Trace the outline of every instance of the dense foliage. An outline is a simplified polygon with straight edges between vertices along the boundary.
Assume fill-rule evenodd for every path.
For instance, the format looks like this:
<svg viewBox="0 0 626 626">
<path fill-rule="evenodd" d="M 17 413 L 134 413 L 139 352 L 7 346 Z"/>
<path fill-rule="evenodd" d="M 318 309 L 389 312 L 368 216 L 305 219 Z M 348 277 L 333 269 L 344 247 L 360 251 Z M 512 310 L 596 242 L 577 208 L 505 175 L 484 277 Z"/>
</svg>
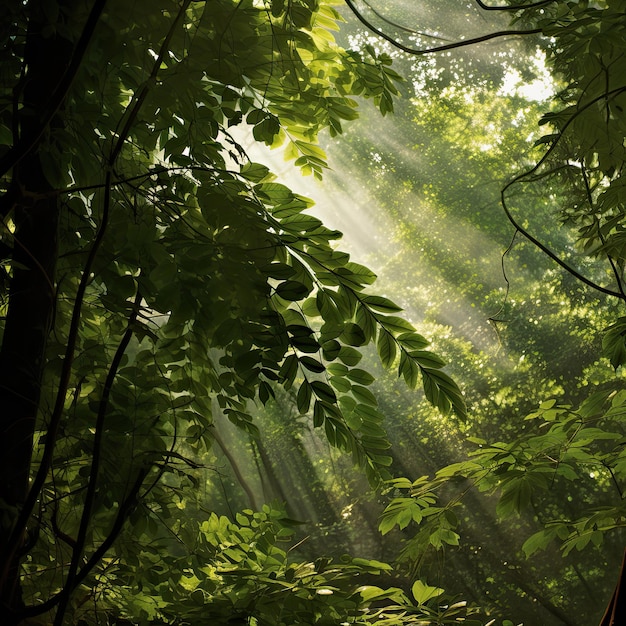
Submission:
<svg viewBox="0 0 626 626">
<path fill-rule="evenodd" d="M 528 621 L 581 625 L 598 618 L 615 581 L 606 577 L 623 544 L 624 412 L 623 220 L 625 1 L 530 3 L 527 9 L 451 1 L 450 29 L 471 15 L 495 14 L 491 29 L 544 36 L 537 40 L 559 90 L 549 107 L 503 87 L 508 74 L 532 80 L 533 45 L 486 60 L 422 57 L 433 46 L 462 55 L 468 41 L 442 45 L 440 26 L 416 25 L 406 5 L 347 3 L 369 29 L 380 21 L 385 40 L 365 29 L 342 47 L 332 36 L 342 18 L 330 1 L 141 0 L 53 0 L 3 3 L 0 112 L 1 241 L 0 456 L 1 623 L 46 623 L 438 624 Z M 353 165 L 349 180 L 341 171 L 323 183 L 370 190 L 377 217 L 391 225 L 387 247 L 370 257 L 385 282 L 376 294 L 374 273 L 335 246 L 342 234 L 309 213 L 313 202 L 278 181 L 261 159 L 259 145 L 280 150 L 301 172 L 321 180 L 328 161 L 319 139 L 343 135 L 336 159 Z M 566 556 L 563 566 L 532 560 L 556 540 Z M 384 120 L 370 112 L 353 133 L 359 98 L 371 99 Z M 457 593 L 483 606 L 481 618 Z M 457 40 L 481 38 L 470 26 Z M 386 565 L 400 550 L 400 567 Z M 300 532 L 305 518 L 319 523 Z"/>
<path fill-rule="evenodd" d="M 560 623 L 587 623 L 594 618 L 561 583 L 569 578 L 584 588 L 587 600 L 598 604 L 597 581 L 610 562 L 616 572 L 623 543 L 623 405 L 622 347 L 623 255 L 620 246 L 623 228 L 624 113 L 623 108 L 624 2 L 591 3 L 545 3 L 516 15 L 516 23 L 539 28 L 552 38 L 543 45 L 557 82 L 557 95 L 539 123 L 550 131 L 536 137 L 534 153 L 520 150 L 514 174 L 506 170 L 507 151 L 515 147 L 515 138 L 533 137 L 516 131 L 524 122 L 513 108 L 503 130 L 502 113 L 512 102 L 475 89 L 451 84 L 443 101 L 447 109 L 441 121 L 447 132 L 457 132 L 464 137 L 451 159 L 472 159 L 472 174 L 463 176 L 475 195 L 476 179 L 501 186 L 501 203 L 515 235 L 502 260 L 507 287 L 494 316 L 495 296 L 483 287 L 485 248 L 474 248 L 460 266 L 457 242 L 441 236 L 441 214 L 462 217 L 466 226 L 479 223 L 483 235 L 500 238 L 499 228 L 474 213 L 491 209 L 494 198 L 484 203 L 454 197 L 456 185 L 433 183 L 423 187 L 421 203 L 436 211 L 435 244 L 429 247 L 422 223 L 399 226 L 399 236 L 421 237 L 426 253 L 457 287 L 441 303 L 428 294 L 432 315 L 456 320 L 469 301 L 482 308 L 497 328 L 510 357 L 520 356 L 512 374 L 489 372 L 467 388 L 471 409 L 483 423 L 470 429 L 468 459 L 440 468 L 433 478 L 392 480 L 395 496 L 382 517 L 382 531 L 415 523 L 419 530 L 405 545 L 404 556 L 419 563 L 428 551 L 440 547 L 442 535 L 454 546 L 464 534 L 470 545 L 484 549 L 494 542 L 475 534 L 474 524 L 484 524 L 471 485 L 498 498 L 494 513 L 501 518 L 530 512 L 509 530 L 512 537 L 522 532 L 527 540 L 509 548 L 532 555 L 556 540 L 567 557 L 563 577 L 544 580 L 551 599 L 534 590 L 528 578 L 542 576 L 539 569 L 528 571 L 514 585 L 547 608 Z M 458 328 L 482 353 L 485 343 L 469 319 Z M 547 268 L 528 245 L 520 248 L 523 238 L 561 268 Z M 451 160 L 435 142 L 429 163 Z M 493 359 L 487 353 L 468 357 L 482 369 Z M 521 573 L 525 567 L 512 554 L 500 558 Z M 544 283 L 525 286 L 521 277 L 529 272 Z M 599 549 L 588 557 L 576 555 L 591 545 Z M 398 177 L 415 188 L 415 177 L 406 173 Z M 517 104 L 529 111 L 529 103 L 517 97 Z M 463 115 L 463 100 L 475 109 Z M 489 162 L 495 157 L 500 160 L 498 172 Z M 403 211 L 386 200 L 389 211 Z M 469 503 L 459 510 L 464 497 Z"/>
<path fill-rule="evenodd" d="M 323 127 L 339 134 L 343 120 L 355 118 L 356 95 L 372 98 L 382 113 L 390 112 L 398 78 L 385 55 L 344 51 L 329 35 L 339 17 L 332 7 L 311 2 L 148 2 L 127 5 L 119 2 L 12 2 L 4 4 L 2 127 L 4 310 L 0 370 L 2 374 L 2 623 L 56 610 L 55 624 L 78 619 L 87 604 L 91 621 L 102 611 L 124 612 L 134 619 L 196 619 L 175 590 L 181 585 L 201 614 L 238 611 L 260 623 L 276 623 L 276 609 L 263 608 L 280 588 L 288 592 L 283 623 L 291 623 L 302 610 L 318 622 L 353 612 L 368 624 L 379 613 L 366 609 L 377 593 L 352 588 L 325 601 L 318 587 L 342 580 L 346 572 L 379 570 L 380 566 L 304 566 L 300 575 L 275 543 L 284 533 L 275 512 L 238 524 L 214 516 L 179 519 L 198 454 L 215 441 L 212 413 L 219 410 L 241 430 L 256 433 L 249 405 L 271 401 L 275 385 L 297 389 L 298 412 L 309 413 L 331 444 L 348 452 L 374 485 L 386 475 L 388 444 L 370 385 L 374 377 L 358 367 L 361 345 L 374 342 L 386 367 L 400 357 L 399 370 L 412 388 L 421 380 L 428 398 L 443 411 L 465 412 L 460 392 L 412 325 L 396 315 L 399 309 L 391 300 L 365 292 L 375 275 L 330 244 L 341 236 L 305 212 L 311 202 L 274 181 L 267 167 L 250 161 L 235 130 L 241 125 L 260 143 L 286 146 L 287 153 L 304 172 L 319 175 L 326 162 L 316 139 Z M 161 553 L 168 532 L 185 547 L 183 562 Z M 251 585 L 223 582 L 225 562 L 235 565 L 239 582 L 252 578 Z M 139 575 L 154 554 L 160 564 Z M 316 609 L 316 590 L 327 609 Z M 220 548 L 211 567 L 211 546 Z"/>
<path fill-rule="evenodd" d="M 545 114 L 539 123 L 550 125 L 551 132 L 539 138 L 535 144 L 549 146 L 537 163 L 507 183 L 502 189 L 502 205 L 514 228 L 575 278 L 599 292 L 624 301 L 623 281 L 624 255 L 619 243 L 623 239 L 622 178 L 624 163 L 624 110 L 621 100 L 625 92 L 622 67 L 625 43 L 623 18 L 626 5 L 622 2 L 608 2 L 605 6 L 571 3 L 542 9 L 538 18 L 531 13 L 527 18 L 537 22 L 555 40 L 550 49 L 554 66 L 564 85 L 558 95 L 559 107 Z M 524 545 L 529 554 L 553 538 L 561 538 L 566 553 L 573 548 L 582 549 L 591 541 L 599 545 L 606 531 L 622 527 L 626 522 L 622 500 L 625 455 L 621 425 L 624 398 L 620 379 L 591 391 L 578 408 L 554 399 L 547 400 L 526 419 L 541 419 L 539 429 L 507 443 L 488 444 L 483 440 L 474 441 L 479 447 L 470 461 L 440 471 L 439 477 L 456 475 L 474 479 L 482 489 L 502 488 L 498 512 L 504 516 L 527 507 L 534 495 L 551 487 L 557 479 L 578 480 L 588 476 L 600 483 L 613 483 L 618 499 L 579 510 L 577 519 L 569 519 L 559 511 L 555 520 L 544 520 L 545 528 Z M 520 186 L 539 186 L 541 193 L 553 198 L 558 193 L 558 216 L 574 230 L 571 247 L 555 252 L 541 233 L 532 232 L 538 217 L 520 212 L 524 196 L 512 193 Z M 602 342 L 603 353 L 616 370 L 624 363 L 623 317 L 619 318 L 605 330 Z M 572 248 L 598 260 L 596 265 L 575 267 Z"/>
</svg>

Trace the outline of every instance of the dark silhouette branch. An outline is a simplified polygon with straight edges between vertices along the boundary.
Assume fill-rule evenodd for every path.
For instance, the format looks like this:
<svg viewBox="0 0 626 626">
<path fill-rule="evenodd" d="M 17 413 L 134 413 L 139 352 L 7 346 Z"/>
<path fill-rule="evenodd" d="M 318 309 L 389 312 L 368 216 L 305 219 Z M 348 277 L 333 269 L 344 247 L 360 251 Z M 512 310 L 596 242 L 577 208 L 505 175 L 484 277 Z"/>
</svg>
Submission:
<svg viewBox="0 0 626 626">
<path fill-rule="evenodd" d="M 117 172 L 114 172 L 116 178 L 110 182 L 111 189 L 140 180 L 144 180 L 160 174 L 174 172 L 193 172 L 195 171 L 213 174 L 230 174 L 234 176 L 242 176 L 238 171 L 221 168 L 189 164 L 190 165 L 168 165 L 158 166 L 148 170 L 144 173 L 125 178 L 117 176 Z M 54 189 L 46 193 L 29 194 L 29 197 L 35 200 L 47 198 L 54 198 L 74 193 L 93 191 L 104 189 L 105 182 L 87 185 L 77 186 L 70 186 L 63 189 Z M 5 229 L 9 228 L 4 224 Z"/>
<path fill-rule="evenodd" d="M 592 211 L 594 207 L 592 191 L 584 161 L 581 164 L 581 173 L 584 183 L 587 201 Z M 610 264 L 617 284 L 620 292 L 625 300 L 626 298 L 626 294 L 623 287 L 622 280 L 619 269 L 615 261 L 611 255 L 607 253 L 607 258 Z M 597 235 L 602 245 L 607 244 L 602 233 L 600 219 L 596 217 Z"/>
<path fill-rule="evenodd" d="M 83 302 L 87 286 L 90 280 L 91 270 L 107 229 L 111 203 L 112 169 L 147 94 L 147 82 L 140 92 L 127 107 L 127 116 L 122 133 L 119 134 L 110 154 L 104 186 L 103 214 L 99 228 L 96 234 L 81 276 L 75 300 L 54 408 L 50 420 L 42 458 L 28 495 L 16 521 L 7 546 L 4 562 L 8 563 L 18 548 L 22 534 L 45 482 L 46 477 L 52 462 L 52 458 L 71 375 L 71 371 L 78 334 Z M 150 75 L 150 82 L 155 80 L 168 48 L 175 29 L 192 0 L 184 1 L 163 43 Z M 99 0 L 98 4 L 104 5 L 104 0 Z"/>
<path fill-rule="evenodd" d="M 385 16 L 381 13 L 366 0 L 360 0 L 366 5 L 370 11 L 380 19 L 391 26 L 398 29 L 411 34 L 449 42 L 452 41 L 443 37 L 415 30 L 406 26 L 396 23 Z"/>
<path fill-rule="evenodd" d="M 602 286 L 589 279 L 575 269 L 563 260 L 555 253 L 531 234 L 530 232 L 520 225 L 511 213 L 507 205 L 505 195 L 505 189 L 501 193 L 501 204 L 508 220 L 515 227 L 516 231 L 521 234 L 561 267 L 580 281 L 594 289 L 600 292 L 623 299 L 624 297 L 621 292 L 615 291 Z M 520 183 L 526 181 L 516 181 Z"/>
<path fill-rule="evenodd" d="M 110 169 L 106 175 L 102 219 L 92 245 L 79 282 L 70 323 L 65 354 L 61 371 L 54 408 L 49 422 L 44 449 L 38 470 L 34 478 L 27 497 L 17 519 L 7 545 L 8 554 L 5 562 L 9 562 L 9 557 L 15 553 L 19 544 L 19 538 L 23 532 L 45 482 L 47 475 L 52 463 L 54 450 L 63 412 L 67 390 L 70 382 L 71 370 L 78 337 L 82 306 L 88 284 L 90 280 L 91 270 L 107 229 L 109 217 L 111 198 L 111 174 Z"/>
<path fill-rule="evenodd" d="M 124 355 L 133 335 L 142 297 L 138 290 L 133 303 L 133 308 L 129 316 L 126 330 L 117 348 L 108 371 L 100 400 L 96 419 L 92 458 L 87 491 L 85 496 L 77 538 L 72 553 L 72 557 L 62 592 L 58 609 L 55 617 L 54 626 L 62 626 L 66 609 L 72 592 L 76 585 L 75 580 L 86 541 L 88 530 L 91 522 L 93 507 L 95 502 L 102 452 L 105 420 L 108 409 L 110 394 Z"/>
<path fill-rule="evenodd" d="M 494 32 L 481 36 L 434 47 L 422 49 L 415 48 L 402 44 L 393 37 L 383 32 L 374 25 L 366 18 L 362 14 L 356 7 L 353 0 L 345 0 L 348 7 L 361 23 L 366 26 L 368 30 L 392 44 L 395 48 L 416 56 L 421 56 L 473 45 L 494 39 L 509 36 L 519 36 L 543 33 L 541 28 L 517 30 L 516 29 Z"/>
<path fill-rule="evenodd" d="M 505 5 L 489 5 L 479 0 L 474 0 L 477 5 L 483 10 L 488 11 L 515 11 L 542 7 L 559 1 L 557 0 L 542 0 L 527 4 Z"/>
<path fill-rule="evenodd" d="M 510 282 L 506 271 L 505 262 L 506 256 L 510 253 L 514 246 L 518 231 L 515 230 L 508 246 L 501 256 L 501 265 L 502 275 L 506 285 L 505 292 L 501 305 L 497 311 L 486 319 L 490 323 L 491 323 L 499 337 L 499 333 L 497 323 L 507 321 L 499 318 L 500 314 L 503 313 L 505 307 L 508 300 L 510 289 Z"/>
<path fill-rule="evenodd" d="M 79 571 L 75 575 L 71 592 L 83 582 L 91 572 L 101 561 L 113 544 L 121 532 L 126 521 L 141 499 L 139 493 L 151 468 L 144 468 L 139 473 L 125 500 L 120 505 L 110 532 Z M 22 619 L 47 613 L 61 602 L 62 590 L 49 598 L 46 602 L 25 608 L 19 612 Z"/>
<path fill-rule="evenodd" d="M 506 204 L 506 192 L 514 185 L 519 183 L 528 182 L 536 178 L 535 174 L 555 150 L 568 127 L 573 123 L 575 119 L 587 109 L 602 100 L 626 92 L 626 85 L 609 91 L 593 98 L 581 105 L 579 101 L 579 108 L 563 125 L 554 141 L 538 162 L 531 168 L 515 177 L 501 189 L 501 203 L 506 216 L 510 223 L 525 237 L 555 262 L 573 276 L 585 284 L 598 291 L 621 299 L 625 299 L 620 281 L 618 284 L 620 291 L 615 291 L 597 284 L 583 275 L 572 267 L 546 246 L 533 236 L 516 221 Z"/>
<path fill-rule="evenodd" d="M 51 519 L 51 524 L 53 532 L 56 537 L 61 540 L 73 549 L 77 548 L 76 547 L 76 540 L 68 535 L 59 528 L 58 521 L 58 505 L 55 504 L 54 510 Z"/>
</svg>

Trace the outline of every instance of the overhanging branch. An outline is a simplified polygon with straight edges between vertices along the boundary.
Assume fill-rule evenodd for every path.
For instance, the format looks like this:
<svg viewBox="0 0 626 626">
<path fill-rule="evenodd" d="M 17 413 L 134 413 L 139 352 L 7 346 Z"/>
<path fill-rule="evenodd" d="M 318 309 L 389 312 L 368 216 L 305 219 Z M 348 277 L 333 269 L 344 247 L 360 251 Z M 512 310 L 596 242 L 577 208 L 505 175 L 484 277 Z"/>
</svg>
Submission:
<svg viewBox="0 0 626 626">
<path fill-rule="evenodd" d="M 494 39 L 509 36 L 520 36 L 538 34 L 542 32 L 542 28 L 528 29 L 514 29 L 494 32 L 477 37 L 428 48 L 414 48 L 403 44 L 393 37 L 383 32 L 368 20 L 357 8 L 353 0 L 345 0 L 346 4 L 359 21 L 364 25 L 374 34 L 382 38 L 390 43 L 396 48 L 414 56 L 421 56 L 469 46 Z"/>
<path fill-rule="evenodd" d="M 102 451 L 105 419 L 108 409 L 110 394 L 123 357 L 133 335 L 142 297 L 138 290 L 133 303 L 133 308 L 129 316 L 126 330 L 118 346 L 108 371 L 100 400 L 95 426 L 95 433 L 89 479 L 87 490 L 83 504 L 83 508 L 76 542 L 72 552 L 72 557 L 54 622 L 55 626 L 62 626 L 71 594 L 76 585 L 75 581 L 85 544 L 89 527 L 91 522 L 93 506 L 95 501 Z"/>
<path fill-rule="evenodd" d="M 600 292 L 623 300 L 626 299 L 620 282 L 618 282 L 619 292 L 597 284 L 583 275 L 571 266 L 519 224 L 512 214 L 506 202 L 506 193 L 513 185 L 531 181 L 537 179 L 537 172 L 555 150 L 568 127 L 572 124 L 577 117 L 590 107 L 602 100 L 626 92 L 626 85 L 608 91 L 587 101 L 583 104 L 579 103 L 579 107 L 563 125 L 554 141 L 538 162 L 531 168 L 515 177 L 501 189 L 501 203 L 506 216 L 510 223 L 525 237 L 551 259 L 573 276 L 586 285 Z"/>
<path fill-rule="evenodd" d="M 480 0 L 474 0 L 477 5 L 483 10 L 488 11 L 500 11 L 505 12 L 523 10 L 534 8 L 539 8 L 559 1 L 557 0 L 539 0 L 539 1 L 526 4 L 504 5 L 489 5 Z"/>
</svg>

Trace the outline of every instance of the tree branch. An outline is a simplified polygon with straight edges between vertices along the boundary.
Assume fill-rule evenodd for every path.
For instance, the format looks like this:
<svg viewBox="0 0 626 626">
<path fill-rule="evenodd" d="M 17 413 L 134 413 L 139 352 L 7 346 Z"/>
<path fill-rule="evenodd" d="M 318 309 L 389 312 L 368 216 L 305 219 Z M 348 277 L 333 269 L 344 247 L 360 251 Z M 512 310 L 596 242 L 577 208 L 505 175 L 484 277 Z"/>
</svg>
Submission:
<svg viewBox="0 0 626 626">
<path fill-rule="evenodd" d="M 155 61 L 149 80 L 143 87 L 139 94 L 127 107 L 128 115 L 122 131 L 118 136 L 110 154 L 104 186 L 103 214 L 100 226 L 96 234 L 85 265 L 77 291 L 68 336 L 67 345 L 60 376 L 56 399 L 48 430 L 42 458 L 28 495 L 17 519 L 6 549 L 7 557 L 14 555 L 19 543 L 19 538 L 26 527 L 28 521 L 44 483 L 51 464 L 58 431 L 63 411 L 65 397 L 69 384 L 83 302 L 92 267 L 107 229 L 111 203 L 112 169 L 144 100 L 148 92 L 149 81 L 155 79 L 166 53 L 175 29 L 192 0 L 184 1 L 161 47 L 158 57 Z M 95 19 L 92 30 L 98 18 L 93 16 L 95 8 L 101 5 L 100 12 L 104 7 L 106 0 L 98 0 L 89 17 Z M 84 42 L 87 30 L 86 26 L 80 39 L 85 49 L 88 41 Z M 9 563 L 10 557 L 4 561 Z"/>
<path fill-rule="evenodd" d="M 51 465 L 58 432 L 64 407 L 65 399 L 70 380 L 71 372 L 79 329 L 82 306 L 92 267 L 108 226 L 111 197 L 111 174 L 110 169 L 106 175 L 102 219 L 92 245 L 80 279 L 75 299 L 64 358 L 59 380 L 59 385 L 54 407 L 49 423 L 46 440 L 39 467 L 33 481 L 27 497 L 16 521 L 9 540 L 7 544 L 6 555 L 2 555 L 4 562 L 9 563 L 19 546 L 19 541 L 45 482 L 47 474 Z"/>
<path fill-rule="evenodd" d="M 541 7 L 559 1 L 557 0 L 540 0 L 536 2 L 527 4 L 507 5 L 488 5 L 480 0 L 474 0 L 477 5 L 483 10 L 488 11 L 515 11 Z"/>
<path fill-rule="evenodd" d="M 84 501 L 78 533 L 73 551 L 70 565 L 62 592 L 58 609 L 55 617 L 54 626 L 62 626 L 66 609 L 72 592 L 76 585 L 75 580 L 79 565 L 82 556 L 91 519 L 96 493 L 101 459 L 105 420 L 108 408 L 110 393 L 123 357 L 133 335 L 142 297 L 138 290 L 133 305 L 133 310 L 129 316 L 126 330 L 118 346 L 108 371 L 100 400 L 95 426 L 95 432 L 91 465 L 87 490 Z"/>
<path fill-rule="evenodd" d="M 511 186 L 523 182 L 530 182 L 529 177 L 537 172 L 555 150 L 568 127 L 572 124 L 575 119 L 587 109 L 603 99 L 626 92 L 626 85 L 609 91 L 593 98 L 580 106 L 563 125 L 558 135 L 547 151 L 533 167 L 515 177 L 501 189 L 501 203 L 507 218 L 514 227 L 532 243 L 570 274 L 585 284 L 598 291 L 625 300 L 623 292 L 609 289 L 597 284 L 584 276 L 564 261 L 556 254 L 534 237 L 515 220 L 506 203 L 506 193 Z M 620 291 L 622 284 L 618 284 Z"/>
<path fill-rule="evenodd" d="M 473 45 L 493 39 L 508 36 L 514 36 L 536 34 L 543 33 L 541 28 L 521 30 L 514 30 L 498 31 L 482 36 L 425 49 L 418 49 L 407 46 L 401 43 L 394 38 L 381 31 L 363 16 L 356 7 L 353 0 L 345 0 L 346 4 L 359 21 L 363 24 L 374 34 L 379 36 L 387 41 L 397 48 L 409 54 L 420 56 L 449 50 Z"/>
<path fill-rule="evenodd" d="M 584 159 L 581 163 L 581 174 L 583 178 L 587 200 L 590 208 L 593 212 L 594 207 L 592 191 L 586 169 Z M 607 258 L 610 264 L 619 290 L 623 299 L 626 299 L 626 294 L 624 290 L 619 270 L 615 261 L 611 255 L 607 253 Z M 606 245 L 606 241 L 602 233 L 600 218 L 596 218 L 597 234 L 602 245 Z"/>
<path fill-rule="evenodd" d="M 625 298 L 622 293 L 609 289 L 597 284 L 583 275 L 563 260 L 556 254 L 532 235 L 515 220 L 506 203 L 505 193 L 503 189 L 501 193 L 501 203 L 506 216 L 509 221 L 515 228 L 521 234 L 565 270 L 583 283 L 600 292 L 623 299 Z M 520 183 L 526 181 L 516 181 Z"/>
<path fill-rule="evenodd" d="M 132 100 L 127 109 L 127 118 L 109 157 L 109 162 L 111 166 L 114 164 L 130 132 L 130 130 L 152 86 L 156 81 L 157 76 L 165 57 L 169 49 L 169 45 L 177 27 L 184 15 L 192 0 L 184 0 L 160 48 L 159 53 L 154 63 L 149 77 L 143 84 L 139 93 L 134 95 Z"/>
<path fill-rule="evenodd" d="M 89 574 L 101 561 L 104 556 L 112 546 L 123 528 L 124 524 L 136 506 L 139 500 L 139 492 L 149 472 L 149 468 L 144 468 L 139 473 L 125 500 L 120 504 L 117 515 L 110 532 L 80 570 L 75 574 L 72 591 L 85 580 Z M 27 607 L 19 612 L 22 619 L 43 614 L 54 608 L 61 600 L 62 590 L 41 604 Z"/>
<path fill-rule="evenodd" d="M 451 40 L 435 35 L 415 30 L 397 23 L 391 20 L 386 17 L 376 9 L 366 0 L 361 0 L 368 8 L 371 12 L 386 23 L 398 29 L 406 32 L 411 34 L 438 40 L 451 42 Z"/>
</svg>

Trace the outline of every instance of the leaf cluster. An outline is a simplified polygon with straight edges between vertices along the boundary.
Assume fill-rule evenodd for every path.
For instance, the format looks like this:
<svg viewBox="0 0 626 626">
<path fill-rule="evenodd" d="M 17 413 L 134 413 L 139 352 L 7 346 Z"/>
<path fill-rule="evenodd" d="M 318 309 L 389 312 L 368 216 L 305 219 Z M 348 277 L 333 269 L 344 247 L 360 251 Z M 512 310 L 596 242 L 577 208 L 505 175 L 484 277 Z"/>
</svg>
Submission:
<svg viewBox="0 0 626 626">
<path fill-rule="evenodd" d="M 148 541 L 151 535 L 145 535 L 141 548 L 143 555 L 139 567 L 122 562 L 107 571 L 104 592 L 107 601 L 140 624 L 161 620 L 169 624 L 178 624 L 182 613 L 186 624 L 201 624 L 208 619 L 219 621 L 236 619 L 260 625 L 305 623 L 328 624 L 349 621 L 356 624 L 384 624 L 388 626 L 415 623 L 416 618 L 431 624 L 452 624 L 461 616 L 471 615 L 473 610 L 463 602 L 443 607 L 442 591 L 416 581 L 413 587 L 414 603 L 401 589 L 394 587 L 385 588 L 359 583 L 392 570 L 388 564 L 373 560 L 345 556 L 336 562 L 322 556 L 313 562 L 295 561 L 284 546 L 291 541 L 294 523 L 281 508 L 264 505 L 261 511 L 244 510 L 233 520 L 212 513 L 204 520 L 188 520 L 194 530 L 186 533 L 193 543 L 193 557 L 176 557 Z M 159 562 L 152 562 L 160 554 Z"/>
<path fill-rule="evenodd" d="M 421 377 L 427 397 L 443 411 L 465 412 L 460 390 L 441 369 L 443 364 L 391 300 L 365 291 L 376 276 L 334 246 L 341 235 L 305 212 L 312 203 L 276 181 L 267 167 L 248 158 L 244 139 L 274 147 L 281 145 L 304 173 L 320 177 L 327 160 L 317 141 L 320 132 L 341 133 L 343 122 L 356 118 L 356 97 L 371 98 L 382 114 L 390 112 L 399 77 L 390 67 L 390 58 L 371 49 L 347 52 L 332 40 L 339 16 L 331 4 L 308 0 L 288 2 L 139 0 L 130 7 L 118 0 L 103 4 L 94 21 L 85 7 L 70 12 L 66 3 L 48 2 L 43 9 L 19 2 L 6 5 L 8 31 L 3 31 L 0 100 L 0 155 L 3 165 L 2 247 L 3 254 L 2 331 L 14 295 L 7 286 L 24 268 L 13 260 L 32 219 L 23 219 L 25 203 L 45 201 L 58 220 L 58 233 L 50 233 L 54 316 L 42 363 L 42 395 L 34 428 L 33 481 L 25 504 L 6 528 L 13 526 L 9 550 L 16 550 L 28 525 L 38 529 L 25 566 L 24 598 L 32 615 L 60 606 L 56 619 L 60 624 L 77 589 L 91 581 L 99 565 L 119 566 L 107 558 L 130 517 L 141 531 L 157 537 L 156 512 L 170 511 L 161 499 L 197 483 L 198 455 L 209 450 L 215 439 L 214 411 L 221 411 L 234 425 L 254 437 L 258 430 L 250 408 L 272 401 L 277 385 L 295 392 L 296 408 L 324 432 L 331 444 L 348 452 L 375 484 L 391 462 L 382 414 L 369 387 L 374 376 L 358 366 L 365 344 L 376 343 L 383 363 L 390 368 L 400 356 L 399 372 L 413 388 Z M 64 79 L 50 102 L 41 103 L 43 115 L 32 116 L 22 88 L 34 65 L 25 58 L 33 36 L 75 45 L 71 79 Z M 131 548 L 119 558 L 130 571 L 148 556 Z M 37 176 L 17 167 L 23 154 L 31 154 Z M 29 189 L 35 178 L 45 180 L 46 193 Z M 45 25 L 35 33 L 28 26 L 35 19 Z M 285 586 L 272 583 L 272 594 Z"/>
</svg>

